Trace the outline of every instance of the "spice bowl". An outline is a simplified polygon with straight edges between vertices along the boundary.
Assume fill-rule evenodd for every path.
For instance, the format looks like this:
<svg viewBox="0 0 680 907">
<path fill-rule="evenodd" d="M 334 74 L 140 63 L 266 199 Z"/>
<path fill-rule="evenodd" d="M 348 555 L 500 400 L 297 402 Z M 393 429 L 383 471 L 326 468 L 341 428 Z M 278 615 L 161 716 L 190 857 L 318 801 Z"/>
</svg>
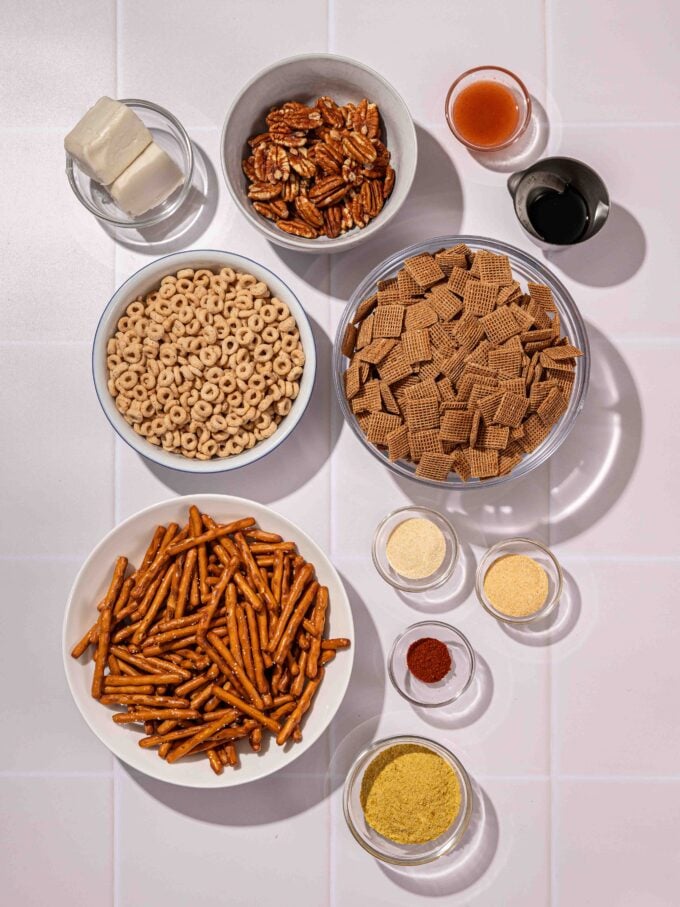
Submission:
<svg viewBox="0 0 680 907">
<path fill-rule="evenodd" d="M 445 115 L 448 126 L 455 138 L 472 151 L 483 152 L 497 151 L 508 147 L 518 140 L 526 130 L 531 120 L 532 104 L 530 95 L 526 87 L 517 75 L 506 69 L 495 66 L 481 66 L 465 71 L 454 81 L 449 89 L 445 102 Z M 504 88 L 516 105 L 517 119 L 515 127 L 505 139 L 491 144 L 477 144 L 464 136 L 457 127 L 454 111 L 458 97 L 467 89 L 481 83 L 488 83 Z"/>
<path fill-rule="evenodd" d="M 480 560 L 476 572 L 475 589 L 480 605 L 499 621 L 511 624 L 525 624 L 545 617 L 555 609 L 561 596 L 563 585 L 563 574 L 559 563 L 552 551 L 538 541 L 522 537 L 518 537 L 501 541 L 490 548 Z M 501 610 L 491 602 L 485 588 L 485 579 L 490 568 L 500 559 L 514 555 L 529 557 L 544 569 L 547 579 L 547 591 L 544 603 L 536 610 L 526 616 L 515 616 Z"/>
<path fill-rule="evenodd" d="M 450 704 L 463 695 L 470 686 L 474 677 L 476 665 L 475 654 L 467 638 L 457 629 L 443 622 L 437 621 L 422 621 L 409 627 L 394 640 L 388 661 L 388 671 L 391 682 L 400 694 L 411 703 L 424 707 L 432 707 Z M 423 638 L 436 640 L 444 645 L 451 660 L 451 666 L 442 679 L 434 682 L 423 681 L 410 669 L 407 659 L 410 647 Z"/>
<path fill-rule="evenodd" d="M 424 592 L 441 586 L 451 577 L 458 561 L 460 548 L 458 536 L 450 522 L 438 512 L 425 507 L 409 506 L 395 510 L 386 516 L 376 528 L 372 546 L 372 558 L 377 571 L 385 581 L 397 590 L 410 593 Z M 390 561 L 388 554 L 388 544 L 395 530 L 408 520 L 426 520 L 433 524 L 440 532 L 443 539 L 443 555 L 441 561 L 432 572 L 420 578 L 408 577 L 398 572 Z"/>
<path fill-rule="evenodd" d="M 184 179 L 182 184 L 164 201 L 145 213 L 136 217 L 129 215 L 116 205 L 106 188 L 94 180 L 81 169 L 76 161 L 67 152 L 66 159 L 66 175 L 72 190 L 82 205 L 99 220 L 118 228 L 141 228 L 153 226 L 167 219 L 177 211 L 187 198 L 191 189 L 194 169 L 194 150 L 188 134 L 180 122 L 167 110 L 151 102 L 138 99 L 121 99 L 121 103 L 126 105 L 138 116 L 149 131 L 153 139 L 172 159 L 182 172 Z"/>
<path fill-rule="evenodd" d="M 408 866 L 429 863 L 450 852 L 461 842 L 469 825 L 473 806 L 473 792 L 469 777 L 464 767 L 452 752 L 434 741 L 418 736 L 405 735 L 393 737 L 374 742 L 361 751 L 348 772 L 343 791 L 343 809 L 348 828 L 357 842 L 372 856 L 386 863 Z M 362 805 L 362 786 L 366 771 L 376 758 L 392 747 L 401 745 L 412 745 L 423 748 L 439 756 L 452 770 L 456 778 L 460 792 L 460 805 L 451 823 L 446 830 L 433 840 L 420 844 L 401 844 L 385 837 L 373 829 L 366 820 Z"/>
</svg>

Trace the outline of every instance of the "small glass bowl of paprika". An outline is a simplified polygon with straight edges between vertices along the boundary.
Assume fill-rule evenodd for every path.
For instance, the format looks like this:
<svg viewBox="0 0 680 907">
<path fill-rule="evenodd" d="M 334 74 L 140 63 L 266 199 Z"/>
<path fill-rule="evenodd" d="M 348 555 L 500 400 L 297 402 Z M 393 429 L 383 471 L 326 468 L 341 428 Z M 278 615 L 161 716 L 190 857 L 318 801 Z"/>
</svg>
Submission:
<svg viewBox="0 0 680 907">
<path fill-rule="evenodd" d="M 457 629 L 445 623 L 437 621 L 423 621 L 410 626 L 395 639 L 388 660 L 388 671 L 390 679 L 396 689 L 404 698 L 418 706 L 431 707 L 446 705 L 455 701 L 469 688 L 474 677 L 476 661 L 474 652 L 466 637 Z"/>
</svg>

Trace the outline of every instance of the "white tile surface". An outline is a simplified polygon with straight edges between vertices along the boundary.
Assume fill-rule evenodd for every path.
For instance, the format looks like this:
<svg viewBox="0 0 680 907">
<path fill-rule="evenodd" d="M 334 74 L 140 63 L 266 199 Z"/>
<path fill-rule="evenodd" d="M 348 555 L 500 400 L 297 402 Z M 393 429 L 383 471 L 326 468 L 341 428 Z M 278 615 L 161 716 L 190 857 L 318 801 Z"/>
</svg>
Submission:
<svg viewBox="0 0 680 907">
<path fill-rule="evenodd" d="M 33 564 L 29 561 L 1 559 L 0 564 L 0 585 L 7 606 L 3 613 L 4 631 L 0 640 L 0 683 L 9 692 L 2 717 L 12 731 L 4 735 L 0 747 L 0 772 L 111 772 L 113 760 L 109 752 L 89 730 L 71 700 L 67 687 L 59 644 L 64 607 L 80 561 L 43 560 Z"/>
<path fill-rule="evenodd" d="M 606 2 L 594 4 L 584 0 L 551 0 L 549 7 L 549 80 L 559 113 L 566 122 L 584 121 L 591 122 L 623 121 L 637 123 L 677 121 L 680 98 L 675 40 L 680 22 L 677 5 L 655 0 L 642 5 L 637 2 L 612 3 Z"/>
<path fill-rule="evenodd" d="M 86 907 L 95 903 L 104 907 L 113 907 L 112 829 L 113 825 L 111 780 L 107 778 L 63 777 L 0 777 L 0 823 L 3 845 L 0 855 L 0 874 L 3 880 L 3 903 L 25 907 L 42 907 L 46 904 Z"/>
<path fill-rule="evenodd" d="M 677 859 L 677 819 L 680 808 L 680 784 L 676 782 L 627 781 L 565 781 L 558 784 L 556 833 L 559 844 L 556 854 L 557 883 L 555 902 L 563 907 L 574 904 L 591 907 L 609 903 L 624 907 L 675 907 L 680 886 L 680 864 Z"/>
<path fill-rule="evenodd" d="M 220 792 L 179 788 L 120 772 L 119 846 L 120 868 L 120 903 L 127 905 L 145 904 L 181 907 L 193 902 L 212 907 L 221 907 L 226 899 L 236 907 L 250 907 L 255 901 L 293 903 L 293 899 L 322 907 L 329 903 L 329 859 L 328 842 L 318 829 L 327 827 L 328 803 L 325 797 L 325 767 L 328 763 L 327 737 L 323 738 L 286 771 L 252 785 Z"/>
<path fill-rule="evenodd" d="M 532 93 L 542 96 L 545 82 L 543 8 L 537 0 L 525 0 L 522 5 L 521 28 L 517 27 L 517 8 L 509 4 L 499 4 L 486 0 L 472 4 L 451 3 L 446 0 L 432 0 L 427 5 L 427 12 L 406 0 L 377 0 L 367 3 L 356 0 L 347 0 L 336 4 L 338 14 L 331 27 L 331 50 L 363 61 L 389 79 L 404 96 L 415 118 L 424 123 L 442 122 L 446 92 L 457 76 L 471 67 L 490 64 L 506 67 L 518 74 Z"/>
<path fill-rule="evenodd" d="M 434 863 L 412 868 L 391 867 L 373 860 L 357 846 L 346 827 L 336 797 L 333 802 L 336 831 L 336 851 L 337 904 L 366 903 L 366 892 L 372 892 L 370 904 L 379 907 L 404 907 L 439 902 L 456 907 L 473 904 L 494 907 L 503 904 L 523 904 L 529 907 L 544 907 L 550 900 L 550 864 L 549 849 L 550 807 L 549 785 L 546 781 L 486 780 L 475 788 L 476 803 L 468 831 L 458 850 Z"/>
<path fill-rule="evenodd" d="M 3 244 L 3 256 L 15 274 L 23 270 L 26 283 L 13 279 L 7 284 L 0 310 L 0 339 L 7 341 L 91 341 L 102 310 L 114 290 L 113 253 L 110 240 L 73 194 L 64 176 L 64 155 L 61 132 L 2 130 L 0 136 L 8 160 L 21 161 L 27 179 L 17 179 L 17 174 L 8 168 L 0 169 L 0 189 L 3 199 L 3 213 L 13 221 Z M 39 243 L 35 232 L 37 223 L 40 227 Z"/>
<path fill-rule="evenodd" d="M 59 0 L 45 4 L 34 1 L 12 5 L 11 14 L 3 18 L 3 52 L 0 58 L 0 106 L 3 111 L 3 125 L 13 127 L 34 127 L 57 126 L 61 131 L 52 138 L 61 147 L 64 135 L 102 94 L 115 94 L 115 0 L 104 0 L 97 4 L 96 14 L 88 0 Z"/>
<path fill-rule="evenodd" d="M 90 372 L 90 346 L 85 344 L 32 344 L 0 345 L 0 409 L 5 423 L 0 445 L 3 468 L 4 517 L 0 531 L 0 552 L 4 555 L 85 555 L 112 526 L 113 506 L 112 468 L 113 464 L 113 439 L 94 392 Z"/>
<path fill-rule="evenodd" d="M 190 6 L 180 0 L 148 0 L 142 4 L 123 0 L 119 5 L 121 16 L 119 28 L 122 38 L 118 82 L 123 97 L 151 97 L 158 103 L 171 109 L 186 126 L 221 126 L 230 105 L 240 88 L 261 69 L 279 59 L 298 54 L 325 50 L 327 30 L 326 5 L 315 0 L 296 0 L 292 4 L 271 3 L 266 0 L 252 0 L 247 4 L 193 0 Z"/>
<path fill-rule="evenodd" d="M 160 2 L 87 4 L 28 0 L 7 10 L 0 67 L 0 182 L 5 273 L 0 310 L 0 390 L 3 524 L 0 533 L 0 567 L 5 623 L 1 669 L 7 691 L 30 668 L 1 713 L 10 732 L 0 749 L 4 899 L 13 905 L 161 906 L 266 902 L 324 907 L 440 903 L 470 905 L 669 907 L 677 902 L 678 758 L 675 600 L 678 580 L 678 312 L 673 288 L 678 284 L 678 69 L 674 44 L 679 12 L 671 3 L 522 0 L 516 4 L 342 0 Z M 59 639 L 63 603 L 79 561 L 117 519 L 169 495 L 220 489 L 270 504 L 307 530 L 329 551 L 347 583 L 356 623 L 355 667 L 348 693 L 328 734 L 284 774 L 221 796 L 150 783 L 115 765 L 82 724 L 62 680 Z M 388 254 L 427 236 L 462 232 L 498 237 L 538 255 L 565 281 L 589 323 L 594 363 L 589 399 L 570 438 L 548 466 L 506 488 L 447 496 L 397 480 L 366 453 L 342 422 L 332 394 L 330 344 L 343 307 L 361 278 Z M 88 350 L 96 320 L 113 287 L 148 260 L 187 247 L 232 249 L 268 265 L 292 287 L 313 319 L 320 359 L 314 401 L 298 430 L 265 464 L 205 481 L 152 468 L 113 437 L 92 393 Z M 418 124 L 419 166 L 411 195 L 395 220 L 370 243 L 332 259 L 277 250 L 241 219 L 222 184 L 218 135 L 227 107 L 243 83 L 261 68 L 288 54 L 327 50 L 348 54 L 376 68 L 403 93 Z M 443 119 L 443 97 L 452 79 L 465 68 L 486 62 L 515 68 L 551 121 L 528 135 L 526 154 L 567 154 L 592 163 L 609 187 L 614 208 L 604 232 L 588 244 L 548 259 L 521 233 L 505 183 L 521 155 L 476 159 L 452 139 Z M 102 94 L 146 97 L 170 108 L 189 128 L 200 152 L 196 182 L 209 203 L 184 209 L 169 229 L 108 236 L 71 195 L 63 175 L 62 138 L 88 105 Z M 344 826 L 339 793 L 348 762 L 369 739 L 408 730 L 446 742 L 463 760 L 484 797 L 467 841 L 451 858 L 406 874 L 382 867 L 359 850 Z M 475 564 L 486 545 L 515 533 L 537 536 L 553 544 L 566 569 L 566 590 L 554 621 L 529 633 L 505 630 L 481 610 L 473 594 Z M 380 581 L 368 558 L 373 527 L 386 512 L 413 500 L 448 512 L 463 540 L 461 564 L 450 586 L 419 600 L 402 598 Z M 398 697 L 385 673 L 385 658 L 396 632 L 430 615 L 461 627 L 479 654 L 478 682 L 456 708 L 423 714 Z"/>
<path fill-rule="evenodd" d="M 556 647 L 553 669 L 554 733 L 554 756 L 558 772 L 566 774 L 677 775 L 680 762 L 680 740 L 673 717 L 676 711 L 676 692 L 680 683 L 680 668 L 677 657 L 677 609 L 670 591 L 680 584 L 680 563 L 576 562 L 565 562 L 580 585 L 582 616 L 571 635 Z"/>
<path fill-rule="evenodd" d="M 630 556 L 676 556 L 680 521 L 677 506 L 664 506 L 663 502 L 676 501 L 680 492 L 680 480 L 674 466 L 677 446 L 680 441 L 680 424 L 674 414 L 678 412 L 680 397 L 676 383 L 660 377 L 672 375 L 677 367 L 678 343 L 631 341 L 615 344 L 591 330 L 593 372 L 588 398 L 574 430 L 550 462 L 551 499 L 550 504 L 550 541 L 562 543 L 560 550 L 584 554 Z"/>
</svg>

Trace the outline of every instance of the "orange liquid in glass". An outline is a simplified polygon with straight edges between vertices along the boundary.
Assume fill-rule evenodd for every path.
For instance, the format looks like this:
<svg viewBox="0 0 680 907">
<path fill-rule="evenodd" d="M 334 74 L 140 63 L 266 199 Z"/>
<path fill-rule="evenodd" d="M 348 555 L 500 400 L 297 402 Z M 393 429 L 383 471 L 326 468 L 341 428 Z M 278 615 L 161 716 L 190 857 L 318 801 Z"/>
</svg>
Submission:
<svg viewBox="0 0 680 907">
<path fill-rule="evenodd" d="M 455 99 L 452 112 L 453 124 L 458 134 L 469 143 L 480 147 L 491 148 L 501 145 L 510 139 L 517 128 L 519 120 L 519 107 L 512 91 L 500 83 L 489 80 L 481 80 L 470 85 L 462 90 Z"/>
</svg>

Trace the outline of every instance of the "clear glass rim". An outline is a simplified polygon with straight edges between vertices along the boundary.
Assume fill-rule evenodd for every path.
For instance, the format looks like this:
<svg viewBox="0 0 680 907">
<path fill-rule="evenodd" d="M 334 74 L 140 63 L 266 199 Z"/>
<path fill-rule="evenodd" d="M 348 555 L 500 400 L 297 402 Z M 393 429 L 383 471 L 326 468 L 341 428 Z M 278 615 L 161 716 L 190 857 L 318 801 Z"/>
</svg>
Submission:
<svg viewBox="0 0 680 907">
<path fill-rule="evenodd" d="M 168 121 L 178 133 L 180 143 L 189 163 L 183 186 L 175 200 L 168 208 L 157 212 L 153 215 L 132 220 L 122 220 L 102 212 L 93 205 L 89 201 L 81 192 L 75 178 L 75 170 L 77 165 L 71 155 L 66 152 L 66 172 L 68 181 L 76 197 L 84 207 L 98 219 L 118 227 L 132 229 L 155 225 L 176 212 L 187 197 L 191 188 L 194 168 L 194 153 L 192 144 L 188 134 L 177 118 L 164 108 L 151 102 L 139 99 L 127 98 L 119 101 L 132 108 L 138 107 L 152 111 Z"/>
<path fill-rule="evenodd" d="M 458 629 L 442 621 L 426 620 L 411 625 L 395 637 L 388 658 L 388 675 L 393 685 L 403 698 L 414 704 L 424 708 L 435 708 L 453 703 L 463 695 L 469 688 L 474 678 L 476 670 L 476 657 L 473 649 L 466 636 Z M 456 637 L 460 641 L 467 652 L 470 662 L 469 674 L 463 687 L 453 696 L 447 699 L 436 702 L 427 702 L 408 695 L 398 682 L 394 670 L 394 663 L 397 647 L 404 637 L 411 632 L 433 626 L 442 628 Z"/>
<path fill-rule="evenodd" d="M 431 508 L 412 504 L 397 509 L 388 514 L 380 521 L 375 530 L 371 548 L 372 559 L 375 567 L 380 576 L 391 586 L 401 591 L 412 593 L 425 592 L 440 587 L 451 577 L 459 559 L 460 549 L 460 543 L 458 535 L 450 521 L 440 513 Z M 453 556 L 443 574 L 431 583 L 415 586 L 407 582 L 403 583 L 394 581 L 383 569 L 377 551 L 377 541 L 380 533 L 387 522 L 396 516 L 409 511 L 425 513 L 444 523 L 451 537 L 453 546 Z"/>
<path fill-rule="evenodd" d="M 473 789 L 467 772 L 460 760 L 445 746 L 429 739 L 418 735 L 400 735 L 392 737 L 383 738 L 364 747 L 356 757 L 348 772 L 343 791 L 343 813 L 350 832 L 363 849 L 379 860 L 396 865 L 422 865 L 433 861 L 450 852 L 460 843 L 466 832 L 471 818 L 473 805 Z M 393 857 L 380 851 L 363 838 L 353 822 L 349 808 L 349 800 L 363 762 L 382 748 L 401 744 L 413 744 L 422 746 L 432 750 L 453 765 L 460 783 L 464 801 L 461 807 L 463 814 L 450 840 L 445 841 L 433 851 L 418 857 Z"/>
<path fill-rule="evenodd" d="M 510 70 L 498 66 L 488 65 L 471 68 L 459 75 L 450 87 L 447 93 L 445 103 L 445 117 L 450 130 L 456 139 L 470 150 L 481 152 L 494 152 L 507 148 L 517 140 L 526 130 L 531 119 L 532 111 L 532 101 L 528 90 L 520 78 Z M 453 121 L 451 100 L 454 93 L 462 81 L 471 76 L 483 72 L 497 72 L 505 75 L 515 82 L 526 105 L 525 117 L 517 126 L 514 132 L 505 142 L 491 146 L 478 145 L 463 138 L 456 129 Z"/>
<path fill-rule="evenodd" d="M 563 588 L 564 577 L 560 563 L 552 551 L 545 545 L 537 540 L 521 536 L 501 540 L 488 549 L 481 559 L 477 567 L 475 579 L 475 591 L 479 602 L 484 609 L 495 618 L 501 622 L 511 624 L 526 624 L 549 615 L 554 609 L 560 600 Z M 513 544 L 521 544 L 535 547 L 547 556 L 553 565 L 557 576 L 557 583 L 552 597 L 537 611 L 527 616 L 515 617 L 505 614 L 495 609 L 485 596 L 483 589 L 483 581 L 488 569 L 489 561 L 497 555 L 501 554 L 506 547 Z"/>
<path fill-rule="evenodd" d="M 453 490 L 472 490 L 492 487 L 520 478 L 546 462 L 564 441 L 572 429 L 577 415 L 583 407 L 590 376 L 590 348 L 584 321 L 571 295 L 555 275 L 533 256 L 505 242 L 471 234 L 441 235 L 413 244 L 390 255 L 375 267 L 356 288 L 344 310 L 337 329 L 333 349 L 333 380 L 337 399 L 344 418 L 364 448 L 388 469 L 401 477 L 435 488 Z M 560 315 L 569 322 L 568 327 L 573 329 L 572 339 L 584 353 L 577 363 L 575 381 L 567 410 L 542 444 L 525 457 L 509 475 L 482 480 L 472 479 L 465 483 L 457 477 L 441 482 L 415 475 L 415 471 L 402 466 L 400 461 L 392 461 L 374 445 L 367 441 L 357 422 L 345 397 L 342 378 L 346 358 L 342 352 L 342 341 L 346 327 L 360 302 L 371 293 L 380 279 L 403 263 L 404 259 L 421 252 L 464 243 L 474 251 L 485 249 L 507 255 L 532 271 L 553 290 Z"/>
</svg>

